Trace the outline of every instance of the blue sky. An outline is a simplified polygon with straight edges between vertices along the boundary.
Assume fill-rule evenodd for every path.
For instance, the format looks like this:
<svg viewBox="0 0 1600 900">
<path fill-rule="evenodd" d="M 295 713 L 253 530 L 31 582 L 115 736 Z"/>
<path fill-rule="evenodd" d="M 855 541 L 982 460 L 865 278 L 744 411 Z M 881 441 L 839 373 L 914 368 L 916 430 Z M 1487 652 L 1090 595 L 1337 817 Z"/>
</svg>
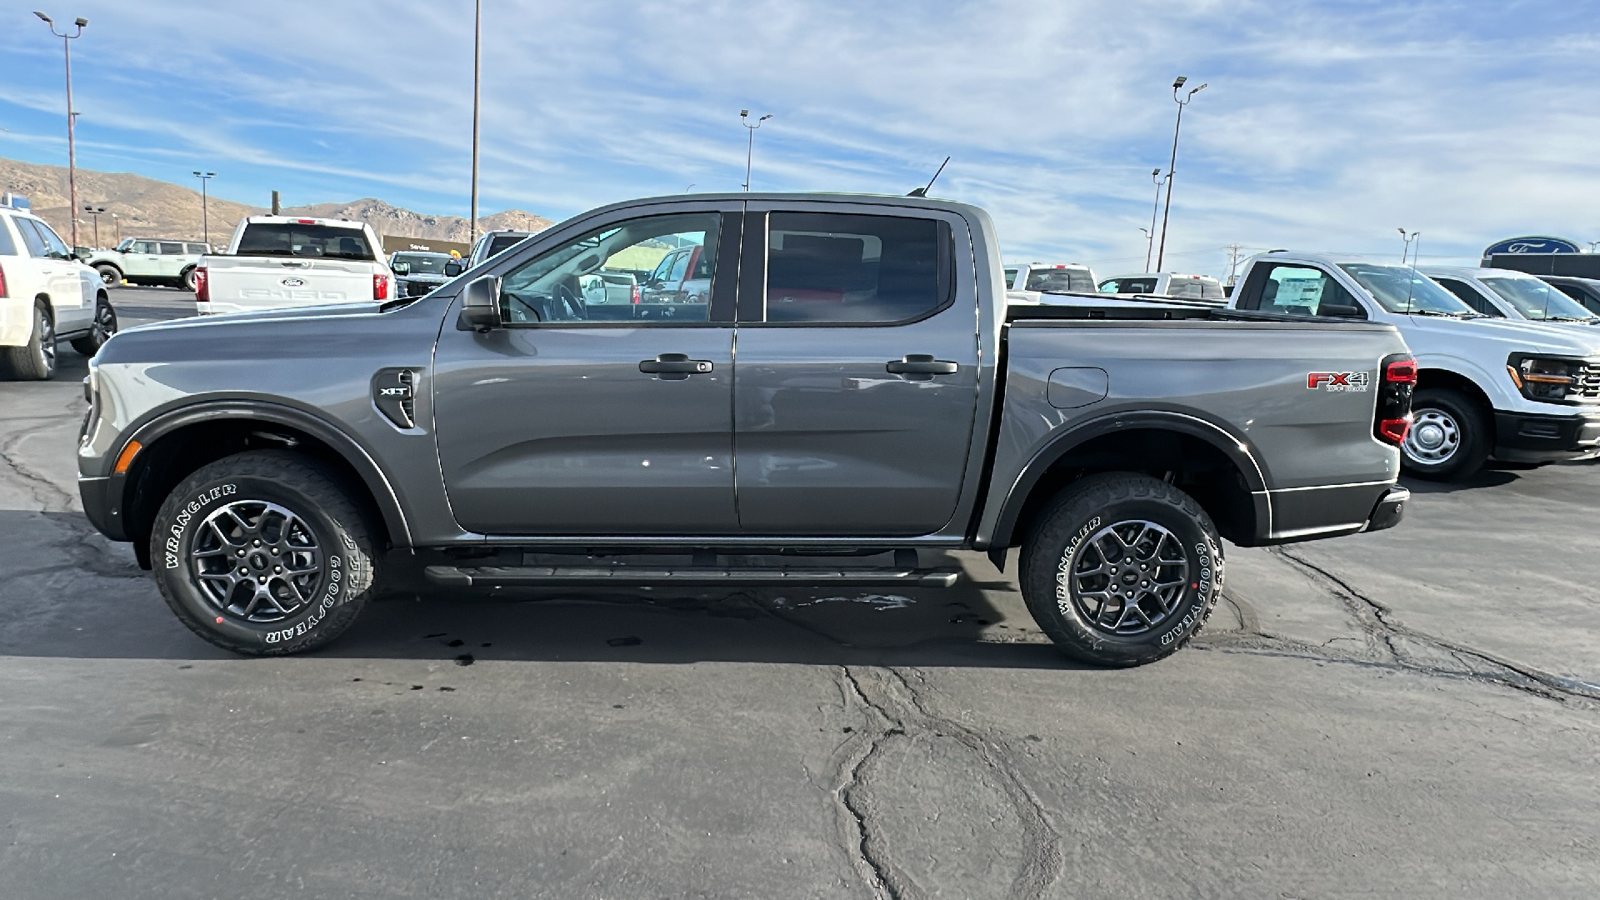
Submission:
<svg viewBox="0 0 1600 900">
<path fill-rule="evenodd" d="M 1228 244 L 1400 255 L 1399 227 L 1421 231 L 1424 259 L 1471 259 L 1492 239 L 1536 232 L 1600 241 L 1600 31 L 1590 2 L 1157 2 L 808 0 L 672 3 L 485 0 L 482 211 L 516 207 L 558 219 L 603 203 L 644 195 L 738 188 L 744 177 L 745 141 L 737 110 L 775 114 L 756 136 L 755 189 L 903 192 L 926 180 L 945 155 L 954 157 L 933 194 L 986 206 L 996 218 L 1007 258 L 1091 262 L 1101 275 L 1141 270 L 1154 193 L 1150 170 L 1167 165 L 1175 111 L 1169 84 L 1178 73 L 1208 85 L 1185 114 L 1168 241 L 1169 268 L 1226 275 Z M 274 187 L 292 204 L 374 196 L 430 214 L 466 214 L 470 147 L 472 6 L 469 0 L 277 0 L 269 4 L 143 0 L 3 0 L 0 12 L 0 157 L 65 164 L 61 47 L 30 10 L 92 22 L 73 47 L 79 165 L 193 184 L 192 169 L 216 170 L 215 195 L 263 205 Z"/>
</svg>

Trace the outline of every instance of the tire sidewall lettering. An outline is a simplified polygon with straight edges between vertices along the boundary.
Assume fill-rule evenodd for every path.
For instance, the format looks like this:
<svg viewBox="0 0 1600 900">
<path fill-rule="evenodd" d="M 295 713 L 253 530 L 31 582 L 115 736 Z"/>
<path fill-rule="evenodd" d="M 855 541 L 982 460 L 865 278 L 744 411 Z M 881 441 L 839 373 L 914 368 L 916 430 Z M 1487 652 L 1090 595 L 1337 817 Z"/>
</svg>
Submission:
<svg viewBox="0 0 1600 900">
<path fill-rule="evenodd" d="M 1092 517 L 1076 532 L 1064 549 L 1059 562 L 1055 579 L 1056 585 L 1056 598 L 1063 612 L 1068 612 L 1071 605 L 1070 585 L 1072 568 L 1079 549 L 1083 541 L 1100 528 L 1103 518 L 1097 515 Z"/>
<path fill-rule="evenodd" d="M 180 507 L 167 528 L 167 535 L 163 543 L 163 560 L 166 570 L 176 570 L 182 566 L 182 555 L 186 537 L 189 527 L 197 516 L 211 505 L 225 497 L 230 497 L 239 493 L 235 483 L 224 483 L 200 491 Z"/>
</svg>

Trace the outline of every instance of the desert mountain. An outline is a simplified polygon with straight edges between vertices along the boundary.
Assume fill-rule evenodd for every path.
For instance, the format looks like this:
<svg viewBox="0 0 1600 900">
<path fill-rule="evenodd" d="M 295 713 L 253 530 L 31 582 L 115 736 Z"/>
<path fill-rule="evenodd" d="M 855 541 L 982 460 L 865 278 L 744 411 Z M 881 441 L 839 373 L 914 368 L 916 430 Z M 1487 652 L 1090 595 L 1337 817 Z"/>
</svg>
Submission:
<svg viewBox="0 0 1600 900">
<path fill-rule="evenodd" d="M 79 168 L 77 172 L 79 204 L 106 208 L 99 218 L 99 244 L 113 246 L 118 235 L 179 238 L 197 240 L 202 238 L 201 193 L 188 187 L 128 173 L 106 173 Z M 367 222 L 378 234 L 466 242 L 470 231 L 466 217 L 425 215 L 372 198 L 345 203 L 325 203 L 283 208 L 284 214 L 351 219 Z M 70 236 L 67 168 L 0 159 L 0 193 L 9 192 L 28 197 L 34 212 L 50 223 L 65 238 Z M 251 206 L 211 196 L 208 200 L 210 234 L 213 244 L 224 244 L 241 217 L 269 212 L 268 208 Z M 480 230 L 496 229 L 543 230 L 552 220 L 518 210 L 509 210 L 480 218 Z M 79 225 L 79 242 L 86 246 L 95 243 L 93 217 L 83 213 Z"/>
</svg>

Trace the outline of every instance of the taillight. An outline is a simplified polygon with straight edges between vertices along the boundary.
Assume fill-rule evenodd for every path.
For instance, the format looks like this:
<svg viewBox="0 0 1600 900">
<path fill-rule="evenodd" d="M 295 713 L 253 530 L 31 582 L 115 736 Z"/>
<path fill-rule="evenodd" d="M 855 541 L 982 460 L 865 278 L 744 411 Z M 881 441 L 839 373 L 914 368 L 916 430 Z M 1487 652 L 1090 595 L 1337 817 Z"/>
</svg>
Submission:
<svg viewBox="0 0 1600 900">
<path fill-rule="evenodd" d="M 373 274 L 372 295 L 373 300 L 384 300 L 388 299 L 389 291 L 389 280 L 387 276 L 382 274 Z"/>
<path fill-rule="evenodd" d="M 1418 369 L 1416 361 L 1407 354 L 1395 354 L 1384 358 L 1380 366 L 1381 378 L 1375 415 L 1374 436 L 1381 441 L 1398 446 L 1403 443 L 1412 423 L 1411 407 L 1413 390 L 1418 381 Z"/>
<path fill-rule="evenodd" d="M 208 271 L 206 267 L 201 266 L 194 269 L 195 285 L 195 298 L 197 303 L 210 303 L 209 292 Z"/>
<path fill-rule="evenodd" d="M 635 283 L 631 288 L 631 304 L 640 304 L 642 299 L 641 288 Z"/>
<path fill-rule="evenodd" d="M 3 267 L 0 267 L 0 298 L 4 298 L 9 297 L 6 282 L 5 275 Z"/>
</svg>

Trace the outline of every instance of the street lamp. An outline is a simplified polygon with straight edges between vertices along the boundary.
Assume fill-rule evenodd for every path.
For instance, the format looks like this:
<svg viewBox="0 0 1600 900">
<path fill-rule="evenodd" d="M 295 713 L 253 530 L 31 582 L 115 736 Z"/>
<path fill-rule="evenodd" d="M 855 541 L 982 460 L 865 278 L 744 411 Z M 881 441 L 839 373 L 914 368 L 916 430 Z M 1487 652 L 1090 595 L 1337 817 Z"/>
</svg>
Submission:
<svg viewBox="0 0 1600 900">
<path fill-rule="evenodd" d="M 1406 263 L 1409 252 L 1413 241 L 1420 237 L 1420 232 L 1412 232 L 1408 233 L 1404 228 L 1397 228 L 1404 242 L 1402 258 L 1402 266 Z M 1420 251 L 1420 244 L 1418 248 Z M 1413 259 L 1413 265 L 1415 264 Z"/>
<path fill-rule="evenodd" d="M 93 217 L 94 229 L 94 245 L 97 249 L 101 246 L 98 236 L 98 225 L 99 215 L 107 212 L 106 207 L 95 207 L 91 205 L 86 205 L 82 209 Z"/>
<path fill-rule="evenodd" d="M 117 246 L 121 244 L 120 221 L 119 215 L 115 213 L 110 213 L 115 230 Z"/>
<path fill-rule="evenodd" d="M 199 170 L 194 170 L 193 175 L 202 181 L 202 207 L 203 239 L 205 243 L 209 244 L 208 210 L 207 189 L 208 181 L 217 174 L 213 172 L 203 172 Z"/>
<path fill-rule="evenodd" d="M 51 18 L 42 12 L 36 11 L 35 15 L 49 27 L 52 34 L 63 39 L 65 59 L 67 111 L 69 148 L 69 210 L 78 209 L 75 176 L 75 156 L 74 113 L 72 108 L 70 40 L 80 37 L 88 22 L 87 18 L 79 17 L 75 19 L 76 32 L 69 34 L 57 31 Z M 73 247 L 78 246 L 77 217 L 74 213 L 71 217 L 71 236 Z"/>
<path fill-rule="evenodd" d="M 748 123 L 749 110 L 743 108 L 740 113 L 741 123 L 749 131 L 749 140 L 747 150 L 747 174 L 743 189 L 748 192 L 750 187 L 752 162 L 753 158 L 753 140 L 755 130 L 759 129 L 762 123 L 772 118 L 772 114 L 763 115 L 752 125 Z"/>
<path fill-rule="evenodd" d="M 1151 172 L 1151 179 L 1155 186 L 1155 198 L 1152 213 L 1152 224 L 1148 230 L 1143 229 L 1147 235 L 1147 253 L 1144 271 L 1151 272 L 1150 263 L 1154 248 L 1154 239 L 1157 215 L 1160 207 L 1162 184 L 1170 180 L 1170 172 L 1165 178 L 1161 177 L 1161 171 L 1158 167 Z"/>
<path fill-rule="evenodd" d="M 1156 271 L 1161 271 L 1164 261 L 1164 248 L 1170 209 L 1173 178 L 1175 174 L 1175 163 L 1183 110 L 1198 92 L 1207 87 L 1206 82 L 1189 91 L 1186 97 L 1180 98 L 1178 93 L 1187 81 L 1187 76 L 1178 76 L 1173 83 L 1173 98 L 1178 108 L 1171 159 L 1167 176 L 1166 202 L 1162 217 L 1160 248 L 1157 256 Z"/>
<path fill-rule="evenodd" d="M 469 246 L 475 245 L 477 237 L 478 217 L 479 138 L 481 54 L 481 0 L 475 0 L 473 90 L 471 169 L 471 181 Z"/>
</svg>

